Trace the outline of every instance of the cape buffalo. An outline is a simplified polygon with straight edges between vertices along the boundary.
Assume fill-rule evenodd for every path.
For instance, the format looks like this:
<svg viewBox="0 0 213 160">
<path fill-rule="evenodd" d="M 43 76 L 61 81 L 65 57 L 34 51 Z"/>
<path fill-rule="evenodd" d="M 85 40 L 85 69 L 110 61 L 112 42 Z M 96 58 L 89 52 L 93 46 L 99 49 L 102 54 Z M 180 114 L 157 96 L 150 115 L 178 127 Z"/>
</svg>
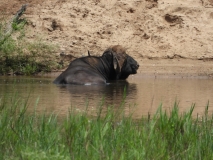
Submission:
<svg viewBox="0 0 213 160">
<path fill-rule="evenodd" d="M 84 57 L 78 58 L 71 62 L 67 69 L 57 77 L 54 81 L 55 84 L 79 84 L 83 85 L 100 84 L 105 84 L 110 81 L 113 80 L 123 80 L 127 78 L 130 74 L 136 74 L 139 67 L 139 65 L 131 56 L 127 55 L 125 50 L 122 46 L 118 45 L 111 47 L 104 51 L 103 55 L 101 57 L 91 56 L 91 55 Z"/>
</svg>

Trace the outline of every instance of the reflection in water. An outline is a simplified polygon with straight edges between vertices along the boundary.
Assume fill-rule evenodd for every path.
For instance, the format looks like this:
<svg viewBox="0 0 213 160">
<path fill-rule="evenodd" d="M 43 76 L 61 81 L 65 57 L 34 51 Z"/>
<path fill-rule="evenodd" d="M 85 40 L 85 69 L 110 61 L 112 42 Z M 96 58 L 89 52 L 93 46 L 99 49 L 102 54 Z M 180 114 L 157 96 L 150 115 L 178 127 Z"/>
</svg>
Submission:
<svg viewBox="0 0 213 160">
<path fill-rule="evenodd" d="M 189 110 L 192 104 L 196 103 L 194 114 L 203 114 L 206 105 L 209 101 L 210 106 L 208 111 L 213 112 L 212 104 L 213 98 L 213 81 L 210 79 L 177 79 L 173 78 L 163 79 L 164 78 L 158 79 L 139 76 L 132 76 L 126 81 L 120 81 L 111 83 L 108 85 L 103 85 L 99 86 L 95 85 L 91 86 L 73 85 L 61 85 L 57 86 L 51 82 L 55 78 L 23 77 L 0 77 L 0 97 L 6 94 L 12 97 L 16 91 L 19 97 L 26 99 L 30 94 L 29 105 L 29 111 L 33 111 L 37 99 L 39 98 L 39 102 L 36 109 L 39 113 L 45 110 L 50 113 L 54 112 L 63 117 L 68 113 L 68 108 L 73 107 L 80 111 L 84 110 L 88 104 L 89 111 L 96 113 L 95 109 L 102 103 L 104 108 L 112 104 L 115 109 L 121 105 L 125 96 L 125 111 L 128 112 L 129 110 L 134 111 L 134 117 L 138 118 L 149 113 L 155 113 L 159 105 L 162 103 L 164 109 L 168 110 L 172 108 L 175 101 L 179 102 L 180 111 L 184 111 Z M 124 95 L 124 89 L 126 90 Z"/>
<path fill-rule="evenodd" d="M 107 85 L 85 85 L 87 86 L 81 85 L 58 85 L 60 92 L 65 93 L 69 93 L 70 104 L 72 104 L 72 106 L 77 107 L 78 110 L 85 110 L 86 106 L 88 106 L 88 110 L 92 115 L 96 114 L 97 113 L 93 111 L 97 109 L 101 106 L 103 106 L 103 112 L 106 111 L 107 107 L 109 106 L 113 107 L 114 110 L 119 109 L 119 106 L 124 103 L 125 105 L 129 104 L 134 104 L 134 99 L 130 99 L 131 95 L 136 95 L 137 91 L 136 84 L 132 83 L 131 84 L 126 81 L 121 81 L 117 82 L 113 82 Z"/>
<path fill-rule="evenodd" d="M 130 84 L 126 81 L 121 81 L 117 82 L 114 82 L 107 85 L 89 85 L 85 86 L 81 85 L 59 85 L 58 87 L 60 88 L 60 92 L 64 92 L 69 91 L 70 95 L 71 103 L 72 101 L 74 102 L 81 103 L 78 99 L 76 102 L 76 98 L 78 98 L 82 99 L 83 104 L 87 99 L 92 102 L 93 102 L 104 99 L 107 106 L 108 105 L 114 104 L 116 106 L 121 104 L 124 97 L 127 96 L 127 97 L 131 94 L 137 95 L 136 85 L 133 83 Z M 86 105 L 82 106 L 85 107 L 85 106 Z"/>
</svg>

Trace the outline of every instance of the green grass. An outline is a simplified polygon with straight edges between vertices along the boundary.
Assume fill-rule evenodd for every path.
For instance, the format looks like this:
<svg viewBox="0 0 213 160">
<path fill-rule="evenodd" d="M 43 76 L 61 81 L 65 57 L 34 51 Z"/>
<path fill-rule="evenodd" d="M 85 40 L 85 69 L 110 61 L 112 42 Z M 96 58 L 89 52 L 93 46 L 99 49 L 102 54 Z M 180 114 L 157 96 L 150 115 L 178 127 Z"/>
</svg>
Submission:
<svg viewBox="0 0 213 160">
<path fill-rule="evenodd" d="M 106 112 L 103 113 L 101 107 L 97 112 L 97 116 L 93 117 L 89 116 L 87 111 L 83 113 L 76 113 L 71 110 L 64 119 L 59 120 L 55 114 L 49 115 L 45 114 L 39 115 L 35 112 L 30 114 L 27 111 L 28 104 L 27 100 L 19 99 L 16 95 L 11 98 L 6 97 L 2 97 L 0 103 L 0 159 L 19 159 L 28 160 L 39 159 L 43 160 L 52 159 L 60 160 L 71 159 L 137 159 L 196 159 L 213 159 L 213 130 L 212 125 L 213 121 L 213 117 L 207 114 L 208 106 L 206 108 L 206 114 L 200 119 L 197 118 L 193 119 L 192 114 L 194 107 L 193 105 L 189 112 L 180 115 L 178 111 L 178 106 L 176 102 L 171 112 L 169 113 L 164 112 L 160 106 L 153 118 L 144 117 L 138 120 L 134 120 L 131 116 L 124 116 L 123 110 L 113 112 L 113 106 L 109 106 Z"/>
<path fill-rule="evenodd" d="M 28 41 L 30 40 L 25 37 L 25 29 L 27 26 L 27 21 L 23 19 L 20 20 L 12 23 L 12 32 L 9 34 L 5 34 L 5 30 L 6 30 L 8 25 L 6 21 L 0 17 L 0 75 L 3 74 L 13 74 L 30 75 L 35 74 L 39 72 L 47 72 L 52 70 L 53 69 L 60 67 L 56 62 L 56 57 L 55 52 L 57 51 L 58 47 L 57 45 L 51 44 L 42 40 L 41 38 L 37 38 L 37 39 L 33 41 Z"/>
</svg>

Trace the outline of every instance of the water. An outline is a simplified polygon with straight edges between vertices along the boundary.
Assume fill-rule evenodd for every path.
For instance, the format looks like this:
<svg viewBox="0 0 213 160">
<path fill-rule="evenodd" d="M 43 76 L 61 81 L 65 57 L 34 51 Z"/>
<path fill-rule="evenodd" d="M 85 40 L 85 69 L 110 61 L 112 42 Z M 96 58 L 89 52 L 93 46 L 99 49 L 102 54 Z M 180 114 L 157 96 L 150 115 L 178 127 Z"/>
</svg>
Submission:
<svg viewBox="0 0 213 160">
<path fill-rule="evenodd" d="M 207 103 L 209 103 L 209 112 L 213 111 L 213 79 L 197 78 L 190 79 L 172 78 L 163 78 L 145 77 L 139 74 L 138 75 L 129 77 L 127 81 L 120 81 L 109 84 L 110 85 L 96 86 L 66 85 L 58 86 L 52 83 L 55 77 L 0 77 L 0 97 L 6 94 L 12 98 L 16 92 L 20 99 L 25 99 L 29 98 L 28 103 L 28 111 L 31 112 L 35 110 L 39 113 L 45 111 L 49 113 L 55 113 L 62 117 L 67 115 L 69 109 L 72 108 L 76 111 L 82 112 L 88 105 L 88 109 L 91 114 L 95 115 L 97 111 L 97 107 L 102 105 L 105 110 L 109 106 L 114 109 L 118 109 L 121 104 L 124 104 L 125 113 L 133 112 L 133 118 L 139 118 L 143 115 L 151 114 L 155 113 L 161 103 L 163 108 L 168 111 L 174 106 L 175 101 L 179 103 L 179 108 L 181 112 L 190 110 L 191 105 L 195 103 L 195 109 L 193 113 L 195 115 L 201 115 L 204 113 Z"/>
</svg>

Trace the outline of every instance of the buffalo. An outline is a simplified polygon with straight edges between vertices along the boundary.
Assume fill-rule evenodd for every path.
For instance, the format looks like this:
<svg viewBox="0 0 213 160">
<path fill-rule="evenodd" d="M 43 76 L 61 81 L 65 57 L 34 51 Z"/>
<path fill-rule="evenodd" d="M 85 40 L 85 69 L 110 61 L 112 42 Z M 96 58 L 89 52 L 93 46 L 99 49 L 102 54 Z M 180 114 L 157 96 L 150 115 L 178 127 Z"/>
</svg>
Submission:
<svg viewBox="0 0 213 160">
<path fill-rule="evenodd" d="M 130 56 L 126 54 L 126 50 L 121 46 L 119 45 L 115 45 L 105 50 L 102 56 L 99 57 L 95 56 L 91 56 L 88 52 L 88 56 L 84 57 L 78 58 L 71 62 L 67 69 L 58 76 L 54 81 L 55 84 L 72 84 L 89 85 L 102 84 L 106 84 L 110 81 L 115 80 L 125 80 L 131 74 L 136 74 L 139 67 L 139 64 Z"/>
</svg>

